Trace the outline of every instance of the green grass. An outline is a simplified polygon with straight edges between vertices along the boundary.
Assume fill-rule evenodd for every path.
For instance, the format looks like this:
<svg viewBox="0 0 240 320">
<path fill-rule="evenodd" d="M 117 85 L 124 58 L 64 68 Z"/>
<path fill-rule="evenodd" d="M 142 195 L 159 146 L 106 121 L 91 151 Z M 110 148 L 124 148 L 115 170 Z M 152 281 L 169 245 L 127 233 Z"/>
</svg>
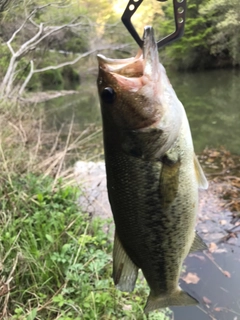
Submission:
<svg viewBox="0 0 240 320">
<path fill-rule="evenodd" d="M 0 182 L 0 319 L 40 319 L 44 320 L 53 319 L 63 320 L 124 319 L 147 319 L 143 314 L 143 309 L 148 293 L 148 288 L 142 280 L 138 281 L 136 289 L 133 294 L 125 294 L 115 289 L 111 276 L 112 268 L 111 264 L 112 244 L 109 235 L 103 232 L 103 225 L 106 221 L 95 220 L 91 221 L 87 215 L 81 212 L 76 200 L 79 195 L 79 189 L 71 186 L 64 186 L 60 179 L 53 189 L 53 178 L 29 174 L 20 177 L 12 175 L 7 178 L 2 177 Z M 158 312 L 151 315 L 149 319 L 162 320 L 169 319 L 166 314 Z"/>
</svg>

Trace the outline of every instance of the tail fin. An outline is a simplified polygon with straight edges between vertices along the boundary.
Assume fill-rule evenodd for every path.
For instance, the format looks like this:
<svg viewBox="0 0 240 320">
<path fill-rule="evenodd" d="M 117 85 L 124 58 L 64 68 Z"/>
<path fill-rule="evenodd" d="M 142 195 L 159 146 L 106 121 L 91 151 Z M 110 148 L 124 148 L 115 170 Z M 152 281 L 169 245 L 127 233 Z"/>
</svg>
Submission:
<svg viewBox="0 0 240 320">
<path fill-rule="evenodd" d="M 171 306 L 182 306 L 195 305 L 199 303 L 198 300 L 197 300 L 186 292 L 182 291 L 179 287 L 179 289 L 170 295 L 161 296 L 159 297 L 155 297 L 150 294 L 147 301 L 144 311 L 146 314 L 157 309 L 164 308 Z"/>
</svg>

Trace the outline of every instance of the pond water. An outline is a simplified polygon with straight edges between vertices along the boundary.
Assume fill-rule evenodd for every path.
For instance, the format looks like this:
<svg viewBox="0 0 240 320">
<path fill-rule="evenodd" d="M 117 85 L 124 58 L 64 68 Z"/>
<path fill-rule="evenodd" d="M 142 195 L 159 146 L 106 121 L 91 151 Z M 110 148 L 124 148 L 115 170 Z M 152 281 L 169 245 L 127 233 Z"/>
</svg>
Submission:
<svg viewBox="0 0 240 320">
<path fill-rule="evenodd" d="M 179 98 L 185 107 L 190 124 L 196 152 L 202 152 L 206 147 L 215 148 L 223 146 L 231 152 L 240 155 L 240 100 L 239 96 L 240 90 L 240 70 L 218 70 L 209 72 L 191 73 L 170 73 L 169 78 Z M 207 319 L 226 320 L 240 320 L 240 239 L 234 239 L 231 243 L 218 245 L 217 250 L 211 253 L 199 253 L 191 255 L 186 259 L 186 269 L 184 274 L 187 278 L 181 278 L 181 287 L 200 300 L 199 307 L 171 308 L 174 312 L 174 320 L 203 320 Z M 70 123 L 74 114 L 75 128 L 77 132 L 85 129 L 90 125 L 101 128 L 101 117 L 97 93 L 95 76 L 83 81 L 78 94 L 59 98 L 45 103 L 45 109 L 49 127 L 54 125 L 60 128 L 63 123 Z M 220 206 L 212 207 L 214 201 L 219 202 L 219 199 L 212 199 L 212 191 L 210 188 L 209 194 L 203 196 L 205 202 L 201 206 L 200 215 L 197 228 L 200 234 L 208 244 L 215 243 L 226 234 L 225 230 L 234 227 L 230 224 L 231 213 L 223 210 Z M 80 153 L 81 160 L 89 159 L 96 152 L 94 143 L 87 156 Z M 102 136 L 100 132 L 97 137 L 97 143 L 102 147 Z M 193 280 L 190 279 L 193 274 Z"/>
<path fill-rule="evenodd" d="M 200 281 L 196 284 L 190 283 L 186 284 L 181 278 L 180 282 L 180 286 L 189 293 L 198 298 L 200 302 L 199 306 L 187 307 L 174 307 L 170 308 L 174 311 L 174 320 L 207 320 L 211 319 L 218 320 L 240 320 L 240 282 L 239 278 L 240 262 L 240 249 L 224 243 L 221 248 L 225 253 L 217 253 L 212 255 L 213 262 L 204 254 L 198 253 L 189 257 L 185 260 L 187 272 L 197 276 Z M 229 272 L 230 278 L 224 275 L 219 269 L 219 267 L 224 269 L 223 271 Z"/>
<path fill-rule="evenodd" d="M 169 73 L 169 78 L 179 98 L 182 102 L 186 110 L 190 124 L 196 152 L 200 152 L 206 147 L 212 148 L 224 146 L 233 153 L 240 154 L 240 100 L 239 96 L 240 90 L 240 70 L 216 70 L 214 71 L 191 73 Z M 90 124 L 95 124 L 101 127 L 101 118 L 96 85 L 96 76 L 83 81 L 78 94 L 59 98 L 49 101 L 45 103 L 45 108 L 50 127 L 53 121 L 60 127 L 62 123 L 70 122 L 74 113 L 75 123 L 79 130 L 83 130 Z M 99 133 L 98 143 L 102 144 L 102 137 Z"/>
</svg>

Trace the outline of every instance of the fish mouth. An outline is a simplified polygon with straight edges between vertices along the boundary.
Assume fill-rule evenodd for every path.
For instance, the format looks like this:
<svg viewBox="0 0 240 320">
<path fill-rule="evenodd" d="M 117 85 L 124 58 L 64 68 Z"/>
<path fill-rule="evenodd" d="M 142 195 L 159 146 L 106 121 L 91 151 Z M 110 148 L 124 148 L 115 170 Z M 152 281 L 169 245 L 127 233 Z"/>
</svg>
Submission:
<svg viewBox="0 0 240 320">
<path fill-rule="evenodd" d="M 135 91 L 139 89 L 149 81 L 156 81 L 159 73 L 157 72 L 159 63 L 158 49 L 157 44 L 154 37 L 154 32 L 153 27 L 149 26 L 144 27 L 143 42 L 143 48 L 139 50 L 136 56 L 131 58 L 123 59 L 114 59 L 106 58 L 104 55 L 100 54 L 97 55 L 99 64 L 99 68 L 105 72 L 113 75 L 119 83 L 121 85 L 127 88 L 128 86 L 131 91 Z"/>
</svg>

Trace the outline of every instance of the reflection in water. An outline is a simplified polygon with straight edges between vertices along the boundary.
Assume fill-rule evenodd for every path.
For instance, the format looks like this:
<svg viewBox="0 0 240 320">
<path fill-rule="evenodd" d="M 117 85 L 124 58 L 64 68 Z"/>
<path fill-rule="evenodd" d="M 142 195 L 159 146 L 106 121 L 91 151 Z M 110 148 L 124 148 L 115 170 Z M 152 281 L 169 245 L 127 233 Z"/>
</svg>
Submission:
<svg viewBox="0 0 240 320">
<path fill-rule="evenodd" d="M 239 111 L 240 107 L 239 97 L 240 89 L 240 70 L 216 70 L 214 71 L 195 73 L 170 73 L 169 77 L 174 88 L 179 98 L 182 102 L 186 110 L 189 120 L 196 152 L 201 152 L 206 146 L 211 148 L 214 147 L 224 146 L 233 153 L 240 154 L 240 145 L 239 141 L 240 131 L 240 115 Z M 71 121 L 73 112 L 75 116 L 75 121 L 81 131 L 91 124 L 101 125 L 101 119 L 96 84 L 96 78 L 90 78 L 80 87 L 78 95 L 62 97 L 45 103 L 49 116 L 49 120 L 51 123 L 54 115 L 55 122 L 60 126 L 62 122 Z M 102 138 L 100 133 L 99 138 L 99 143 L 101 143 Z"/>
<path fill-rule="evenodd" d="M 179 98 L 185 107 L 189 120 L 196 152 L 201 152 L 207 146 L 211 148 L 214 147 L 224 146 L 233 153 L 240 154 L 240 144 L 239 140 L 240 132 L 240 103 L 239 99 L 240 85 L 240 74 L 239 70 L 215 70 L 215 71 L 196 73 L 188 73 L 169 75 L 173 85 Z"/>
<path fill-rule="evenodd" d="M 200 280 L 197 284 L 190 283 L 186 284 L 182 279 L 180 282 L 182 289 L 187 291 L 199 299 L 200 304 L 196 306 L 184 308 L 176 307 L 171 308 L 174 312 L 174 320 L 238 320 L 240 319 L 240 301 L 239 276 L 238 272 L 240 264 L 239 257 L 240 251 L 238 247 L 232 246 L 227 244 L 221 247 L 222 253 L 216 253 L 212 255 L 214 263 L 208 258 L 208 254 L 198 253 L 191 255 L 185 260 L 186 266 L 186 273 L 196 273 Z M 224 269 L 222 270 L 229 273 L 229 277 L 225 276 L 217 267 L 218 266 Z"/>
</svg>

